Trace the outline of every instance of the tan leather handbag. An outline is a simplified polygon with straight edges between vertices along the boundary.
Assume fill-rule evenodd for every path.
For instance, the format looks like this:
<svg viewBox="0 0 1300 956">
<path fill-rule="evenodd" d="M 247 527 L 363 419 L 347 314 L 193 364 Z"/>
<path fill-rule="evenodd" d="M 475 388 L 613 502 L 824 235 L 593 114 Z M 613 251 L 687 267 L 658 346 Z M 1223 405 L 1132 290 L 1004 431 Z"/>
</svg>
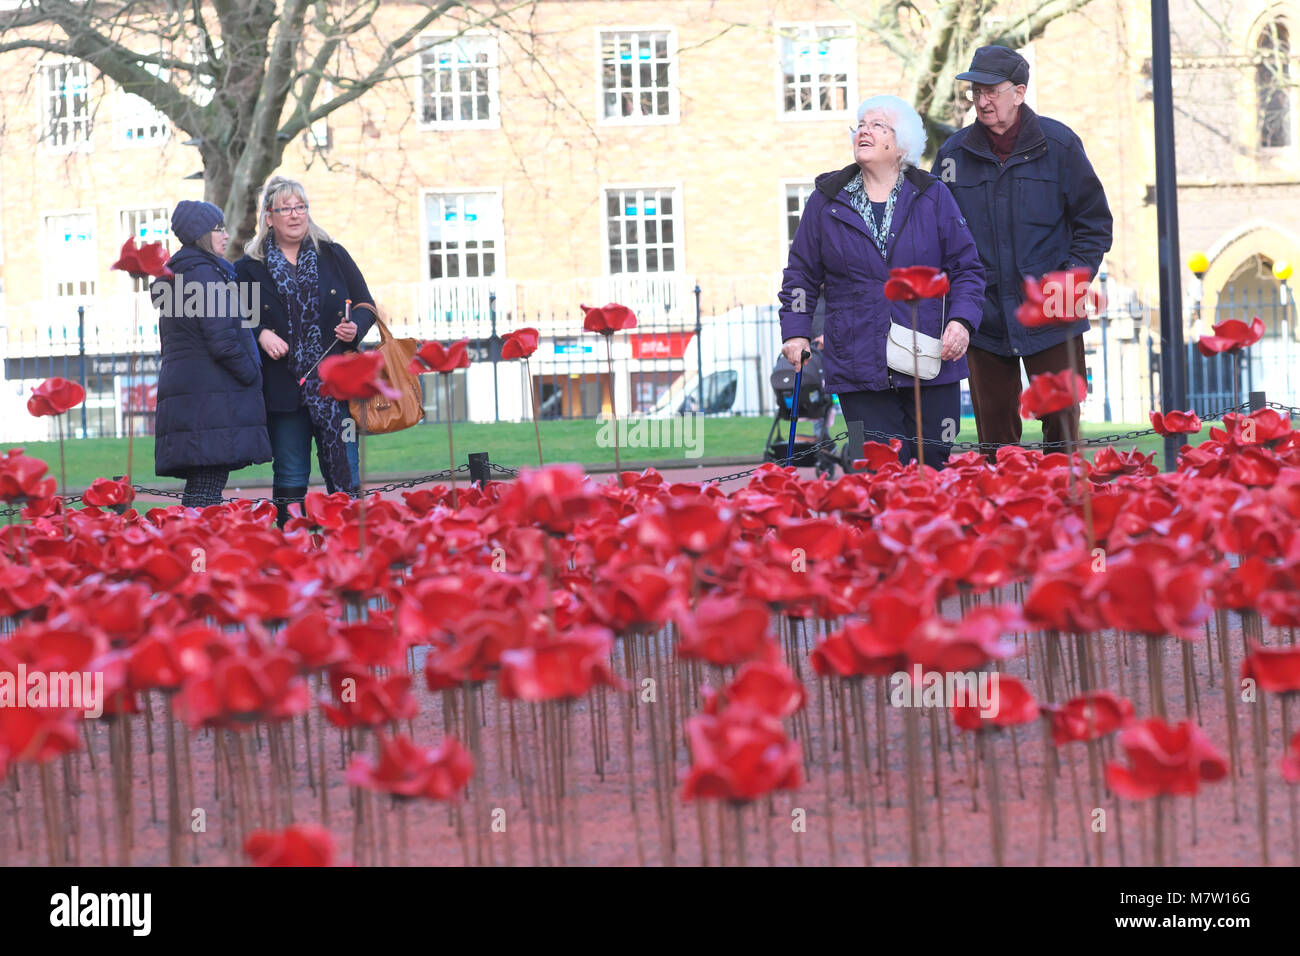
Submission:
<svg viewBox="0 0 1300 956">
<path fill-rule="evenodd" d="M 400 395 L 396 400 L 377 395 L 366 402 L 353 400 L 348 404 L 354 421 L 363 422 L 366 434 L 385 434 L 409 428 L 423 421 L 425 416 L 419 379 L 409 371 L 409 365 L 420 345 L 417 339 L 398 339 L 393 337 L 380 311 L 365 303 L 353 304 L 353 310 L 363 308 L 374 312 L 381 339 L 378 349 L 384 356 L 384 367 L 380 374 L 390 384 L 399 389 Z"/>
</svg>

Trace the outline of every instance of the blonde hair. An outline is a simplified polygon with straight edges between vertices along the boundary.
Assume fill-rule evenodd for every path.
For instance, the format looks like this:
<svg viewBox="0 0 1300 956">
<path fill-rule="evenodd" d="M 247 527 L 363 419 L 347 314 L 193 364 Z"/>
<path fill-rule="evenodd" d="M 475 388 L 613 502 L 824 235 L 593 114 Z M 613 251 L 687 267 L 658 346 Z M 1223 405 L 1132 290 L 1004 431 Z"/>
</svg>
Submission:
<svg viewBox="0 0 1300 956">
<path fill-rule="evenodd" d="M 274 173 L 267 181 L 261 191 L 258 209 L 258 221 L 257 230 L 253 238 L 246 243 L 244 252 L 250 257 L 260 261 L 265 260 L 266 246 L 272 234 L 267 218 L 276 203 L 288 194 L 294 195 L 307 206 L 308 202 L 304 187 L 299 182 Z M 323 242 L 332 242 L 327 232 L 315 223 L 308 210 L 308 234 L 318 246 Z"/>
<path fill-rule="evenodd" d="M 212 230 L 195 240 L 193 244 L 198 248 L 213 255 L 218 255 L 215 249 L 212 237 Z"/>
</svg>

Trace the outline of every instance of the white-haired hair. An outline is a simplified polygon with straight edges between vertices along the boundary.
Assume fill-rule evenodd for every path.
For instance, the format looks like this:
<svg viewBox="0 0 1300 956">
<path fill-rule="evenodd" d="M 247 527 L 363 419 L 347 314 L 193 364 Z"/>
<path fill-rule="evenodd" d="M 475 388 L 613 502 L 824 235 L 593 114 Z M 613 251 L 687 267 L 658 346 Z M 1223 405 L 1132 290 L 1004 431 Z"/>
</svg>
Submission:
<svg viewBox="0 0 1300 956">
<path fill-rule="evenodd" d="M 896 96 L 881 94 L 867 98 L 857 108 L 857 119 L 859 123 L 866 112 L 880 110 L 891 116 L 897 145 L 900 151 L 903 166 L 918 166 L 925 149 L 927 137 L 923 121 L 913 107 L 904 100 Z M 851 143 L 856 143 L 856 131 L 850 131 Z"/>
</svg>

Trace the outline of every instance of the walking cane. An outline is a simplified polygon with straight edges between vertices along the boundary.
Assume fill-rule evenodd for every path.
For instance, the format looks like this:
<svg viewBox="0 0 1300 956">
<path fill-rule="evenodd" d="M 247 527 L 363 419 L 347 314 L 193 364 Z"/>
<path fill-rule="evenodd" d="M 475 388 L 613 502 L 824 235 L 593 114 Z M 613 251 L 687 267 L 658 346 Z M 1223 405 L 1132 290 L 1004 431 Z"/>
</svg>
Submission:
<svg viewBox="0 0 1300 956">
<path fill-rule="evenodd" d="M 801 381 L 804 365 L 810 357 L 810 352 L 802 349 L 800 366 L 796 373 L 794 394 L 791 407 L 791 423 L 787 451 L 786 466 L 791 465 L 793 457 L 798 416 L 798 407 L 801 394 Z"/>
</svg>

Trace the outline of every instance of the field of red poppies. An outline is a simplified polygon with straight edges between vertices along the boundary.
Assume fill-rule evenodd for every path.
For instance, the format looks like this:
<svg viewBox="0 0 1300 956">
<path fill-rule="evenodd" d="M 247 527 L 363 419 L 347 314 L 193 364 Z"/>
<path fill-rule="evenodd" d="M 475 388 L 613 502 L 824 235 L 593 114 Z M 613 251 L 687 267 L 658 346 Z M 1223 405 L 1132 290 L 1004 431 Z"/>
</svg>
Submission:
<svg viewBox="0 0 1300 956">
<path fill-rule="evenodd" d="M 1300 434 L 1275 410 L 1232 416 L 1165 474 L 1140 455 L 1104 449 L 1093 461 L 1017 448 L 955 457 L 944 471 L 900 466 L 890 448 L 868 443 L 864 470 L 829 483 L 766 464 L 742 487 L 667 482 L 652 470 L 599 484 L 571 465 L 525 471 L 514 481 L 406 492 L 404 502 L 314 494 L 282 533 L 268 502 L 116 513 L 114 483 L 102 482 L 83 510 L 64 510 L 41 463 L 12 450 L 0 463 L 0 500 L 26 508 L 28 520 L 3 527 L 0 550 L 0 862 L 7 864 L 907 864 L 1297 864 L 1300 745 L 1291 699 L 1300 689 Z M 68 673 L 102 678 L 102 715 L 66 700 Z M 989 693 L 975 701 L 954 699 L 956 674 Z"/>
</svg>

